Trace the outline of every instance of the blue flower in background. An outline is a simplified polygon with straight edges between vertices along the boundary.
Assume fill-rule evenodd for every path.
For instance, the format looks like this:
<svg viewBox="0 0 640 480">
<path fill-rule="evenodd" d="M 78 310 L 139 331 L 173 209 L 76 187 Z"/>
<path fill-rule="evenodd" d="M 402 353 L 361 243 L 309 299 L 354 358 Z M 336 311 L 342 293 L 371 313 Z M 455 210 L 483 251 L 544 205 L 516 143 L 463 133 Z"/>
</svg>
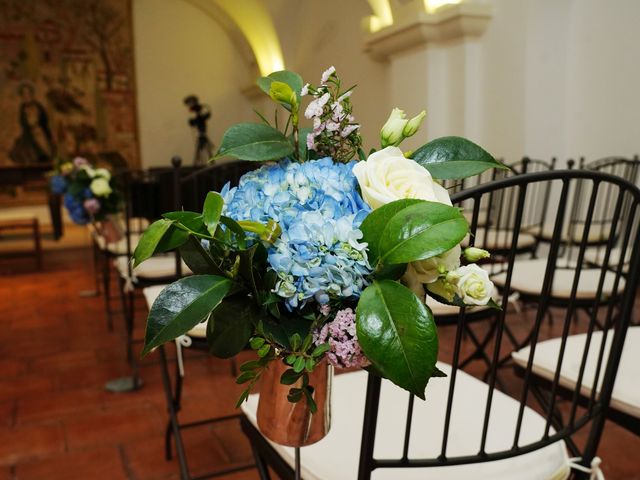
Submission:
<svg viewBox="0 0 640 480">
<path fill-rule="evenodd" d="M 73 222 L 80 225 L 84 225 L 88 223 L 90 219 L 83 205 L 83 201 L 77 199 L 69 193 L 64 194 L 64 204 L 68 211 L 71 218 Z"/>
<path fill-rule="evenodd" d="M 333 298 L 358 297 L 367 284 L 367 276 L 372 273 L 366 254 L 366 243 L 361 243 L 362 233 L 358 228 L 370 210 L 357 191 L 357 182 L 352 172 L 353 162 L 346 164 L 333 162 L 330 157 L 303 163 L 294 163 L 286 159 L 275 165 L 265 166 L 242 176 L 238 187 L 230 188 L 228 183 L 221 191 L 225 204 L 225 214 L 237 221 L 250 220 L 266 223 L 270 218 L 278 222 L 283 234 L 268 250 L 268 262 L 277 273 L 279 279 L 275 288 L 276 293 L 284 298 L 288 309 L 302 306 L 312 298 L 323 305 Z"/>
<path fill-rule="evenodd" d="M 50 187 L 52 192 L 56 194 L 62 194 L 66 192 L 67 186 L 67 181 L 63 176 L 59 175 L 55 175 L 50 178 Z"/>
</svg>

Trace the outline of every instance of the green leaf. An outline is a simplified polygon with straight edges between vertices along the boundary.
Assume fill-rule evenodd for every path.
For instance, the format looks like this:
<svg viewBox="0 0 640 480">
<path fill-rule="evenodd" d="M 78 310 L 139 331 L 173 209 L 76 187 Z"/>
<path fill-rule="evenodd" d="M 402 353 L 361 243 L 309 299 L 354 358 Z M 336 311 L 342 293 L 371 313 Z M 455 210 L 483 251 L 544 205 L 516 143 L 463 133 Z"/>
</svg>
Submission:
<svg viewBox="0 0 640 480">
<path fill-rule="evenodd" d="M 208 231 L 212 236 L 215 234 L 222 211 L 224 203 L 222 196 L 218 193 L 212 191 L 207 194 L 204 204 L 203 211 L 203 219 Z"/>
<path fill-rule="evenodd" d="M 399 264 L 430 258 L 441 254 L 449 250 L 462 241 L 468 232 L 468 224 L 461 212 L 457 208 L 435 202 L 420 201 L 422 202 L 407 207 L 401 210 L 390 219 L 381 236 L 378 247 L 381 261 L 385 263 Z"/>
<path fill-rule="evenodd" d="M 168 252 L 177 249 L 189 240 L 190 236 L 188 232 L 178 228 L 172 225 L 163 236 L 160 241 L 155 248 L 155 252 L 158 253 Z"/>
<path fill-rule="evenodd" d="M 260 313 L 254 303 L 250 301 L 243 295 L 239 295 L 225 298 L 215 310 L 208 324 L 207 333 L 207 341 L 210 353 L 220 358 L 231 358 L 246 347 L 253 332 L 255 323 Z M 264 339 L 256 338 L 264 341 L 259 348 L 265 348 Z"/>
<path fill-rule="evenodd" d="M 199 275 L 204 274 L 212 274 L 222 276 L 227 276 L 216 263 L 214 259 L 206 249 L 201 245 L 200 240 L 192 236 L 190 236 L 187 242 L 180 246 L 179 251 L 182 259 L 192 272 Z"/>
<path fill-rule="evenodd" d="M 204 224 L 203 216 L 201 213 L 186 211 L 176 211 L 174 212 L 168 212 L 163 214 L 162 216 L 167 219 L 172 220 L 184 226 L 188 230 L 195 233 L 208 234 L 208 232 Z"/>
<path fill-rule="evenodd" d="M 299 357 L 298 357 L 294 363 L 293 368 L 293 369 L 296 373 L 300 373 L 304 370 L 305 366 L 305 358 L 301 356 Z"/>
<path fill-rule="evenodd" d="M 195 275 L 181 279 L 163 289 L 152 306 L 147 321 L 144 348 L 142 354 L 146 355 L 154 348 L 181 335 L 185 334 L 208 316 L 210 312 L 218 306 L 231 287 L 231 281 L 223 277 L 212 275 Z"/>
<path fill-rule="evenodd" d="M 253 379 L 257 376 L 257 372 L 255 371 L 245 371 L 237 377 L 236 382 L 236 384 L 241 384 Z"/>
<path fill-rule="evenodd" d="M 429 379 L 433 375 L 438 353 L 438 338 L 432 313 L 413 292 L 396 282 L 388 280 L 375 281 L 363 292 L 358 304 L 356 325 L 358 339 L 365 354 L 377 371 L 394 383 L 423 399 L 425 389 Z"/>
<path fill-rule="evenodd" d="M 284 385 L 292 385 L 296 383 L 300 377 L 301 374 L 298 372 L 296 372 L 292 369 L 287 369 L 282 374 L 280 379 L 280 383 Z"/>
<path fill-rule="evenodd" d="M 505 169 L 509 168 L 497 161 L 491 155 L 478 145 L 464 138 L 453 136 L 437 138 L 417 149 L 412 156 L 415 161 L 428 170 L 435 179 L 461 179 L 479 174 L 490 168 Z"/>
<path fill-rule="evenodd" d="M 410 199 L 404 199 L 391 202 L 380 207 L 370 212 L 361 224 L 360 229 L 363 233 L 363 241 L 368 243 L 368 256 L 371 266 L 375 264 L 380 255 L 379 248 L 379 243 L 383 232 L 389 222 L 393 216 L 403 209 L 415 204 L 422 202 L 422 200 Z"/>
<path fill-rule="evenodd" d="M 154 254 L 158 245 L 165 234 L 172 225 L 172 221 L 165 219 L 160 219 L 150 225 L 141 237 L 137 245 L 133 254 L 134 262 L 134 268 Z"/>
<path fill-rule="evenodd" d="M 315 358 L 320 356 L 327 352 L 331 349 L 331 345 L 329 343 L 325 343 L 317 346 L 316 347 L 311 354 L 311 356 Z"/>
<path fill-rule="evenodd" d="M 257 353 L 260 358 L 266 357 L 268 354 L 271 348 L 271 345 L 267 344 L 265 344 L 260 349 L 259 348 Z"/>
<path fill-rule="evenodd" d="M 293 146 L 281 132 L 270 126 L 262 124 L 245 123 L 241 123 L 233 126 L 228 129 L 223 136 L 222 143 L 215 158 L 228 156 L 243 160 L 256 161 L 265 161 L 279 159 L 291 154 L 294 150 Z"/>
<path fill-rule="evenodd" d="M 250 345 L 252 349 L 256 350 L 263 346 L 265 343 L 265 339 L 261 337 L 255 337 L 250 340 Z"/>
<path fill-rule="evenodd" d="M 274 81 L 282 82 L 288 85 L 292 90 L 296 92 L 298 99 L 298 104 L 300 101 L 300 92 L 303 86 L 303 81 L 301 76 L 297 73 L 285 70 L 277 71 L 270 74 L 266 77 L 262 77 L 258 79 L 257 83 L 260 89 L 268 95 L 270 94 L 271 84 Z"/>
</svg>

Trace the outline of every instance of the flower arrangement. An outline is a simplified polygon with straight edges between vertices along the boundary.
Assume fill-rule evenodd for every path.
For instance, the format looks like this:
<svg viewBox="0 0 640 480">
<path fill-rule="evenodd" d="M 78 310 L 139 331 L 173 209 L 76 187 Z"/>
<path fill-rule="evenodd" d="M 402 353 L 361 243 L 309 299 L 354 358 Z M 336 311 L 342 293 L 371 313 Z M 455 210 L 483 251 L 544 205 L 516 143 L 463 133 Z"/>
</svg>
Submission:
<svg viewBox="0 0 640 480">
<path fill-rule="evenodd" d="M 104 220 L 110 215 L 117 213 L 121 208 L 121 196 L 115 187 L 110 171 L 105 168 L 94 168 L 85 158 L 77 157 L 71 161 L 65 161 L 59 162 L 50 178 L 49 183 L 51 191 L 56 194 L 63 195 L 64 204 L 71 218 L 76 224 L 83 225 L 91 222 Z"/>
<path fill-rule="evenodd" d="M 283 361 L 288 367 L 279 380 L 290 387 L 289 400 L 294 403 L 304 398 L 312 412 L 316 409 L 308 374 L 325 358 L 335 367 L 364 367 L 422 398 L 430 377 L 442 375 L 437 369 L 438 339 L 433 315 L 425 303 L 425 293 L 453 306 L 492 304 L 493 285 L 484 271 L 473 263 L 489 253 L 476 247 L 462 251 L 460 244 L 468 233 L 468 224 L 459 209 L 453 207 L 447 191 L 436 180 L 463 178 L 503 166 L 476 144 L 459 137 L 445 137 L 431 141 L 413 152 L 402 152 L 397 145 L 418 131 L 426 112 L 408 120 L 402 111 L 395 108 L 381 131 L 381 149 L 365 154 L 351 103 L 352 88 L 344 89 L 333 67 L 323 73 L 319 86 L 304 84 L 300 76 L 290 71 L 276 72 L 259 80 L 257 85 L 289 114 L 283 130 L 267 121 L 234 125 L 225 133 L 216 158 L 225 156 L 265 163 L 262 167 L 243 176 L 238 185 L 207 194 L 202 212 L 169 212 L 149 227 L 134 252 L 134 267 L 157 252 L 178 249 L 195 275 L 178 280 L 163 290 L 149 312 L 143 354 L 187 332 L 200 322 L 207 322 L 207 338 L 211 353 L 227 359 L 250 345 L 257 353 L 257 359 L 242 365 L 238 383 L 248 383 L 238 403 L 243 402 L 271 361 Z M 306 96 L 312 97 L 303 114 L 313 125 L 300 127 L 301 103 Z"/>
</svg>

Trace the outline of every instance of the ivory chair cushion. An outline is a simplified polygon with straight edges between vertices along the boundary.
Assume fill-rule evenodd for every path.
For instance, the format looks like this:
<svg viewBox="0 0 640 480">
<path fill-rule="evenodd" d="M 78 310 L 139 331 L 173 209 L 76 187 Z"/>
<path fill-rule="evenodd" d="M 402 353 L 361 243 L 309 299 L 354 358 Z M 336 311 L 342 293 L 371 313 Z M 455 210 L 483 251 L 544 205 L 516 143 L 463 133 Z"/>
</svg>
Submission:
<svg viewBox="0 0 640 480">
<path fill-rule="evenodd" d="M 635 417 L 640 418 L 640 389 L 637 384 L 640 377 L 640 327 L 629 327 L 612 396 L 611 407 Z M 586 341 L 586 334 L 568 336 L 559 381 L 561 386 L 574 390 L 578 380 L 579 371 Z M 532 369 L 535 374 L 546 379 L 553 380 L 556 369 L 561 342 L 561 337 L 537 343 Z M 603 335 L 603 331 L 594 331 L 590 345 L 580 392 L 586 396 L 590 395 L 595 376 L 598 357 Z M 531 348 L 527 347 L 511 354 L 515 363 L 526 368 Z M 608 357 L 613 336 L 613 331 L 609 331 L 605 347 L 604 356 L 605 362 Z M 601 369 L 597 392 L 600 390 L 604 372 Z"/>
<path fill-rule="evenodd" d="M 503 250 L 510 250 L 513 236 L 513 231 L 511 230 L 482 229 L 478 229 L 475 235 L 474 245 L 490 251 Z M 532 235 L 521 231 L 517 240 L 517 249 L 520 250 L 533 248 L 536 244 L 536 238 Z M 468 236 L 463 242 L 464 245 L 469 245 Z"/>
<path fill-rule="evenodd" d="M 589 243 L 598 243 L 605 242 L 609 239 L 610 233 L 610 223 L 605 224 L 592 224 L 589 230 L 587 241 Z M 565 230 L 560 239 L 565 242 L 569 242 L 570 241 L 576 244 L 580 244 L 582 242 L 582 238 L 584 231 L 584 225 L 580 224 L 576 224 L 571 227 L 571 232 L 569 232 L 569 226 L 565 225 Z M 548 242 L 552 240 L 555 228 L 553 224 L 545 225 L 540 233 L 536 232 L 538 237 Z"/>
<path fill-rule="evenodd" d="M 514 265 L 511 281 L 511 289 L 527 295 L 541 295 L 547 263 L 546 257 L 539 259 L 518 259 Z M 576 295 L 577 299 L 586 299 L 595 298 L 602 270 L 589 268 L 584 265 L 581 271 Z M 555 271 L 552 292 L 552 297 L 566 299 L 570 298 L 575 272 L 576 270 L 556 267 Z M 602 292 L 604 296 L 610 296 L 613 292 L 615 277 L 614 272 L 606 272 Z M 492 276 L 493 283 L 498 287 L 504 287 L 506 280 L 506 272 Z M 621 292 L 624 288 L 625 283 L 623 277 L 618 282 L 617 291 Z"/>
<path fill-rule="evenodd" d="M 332 390 L 332 418 L 331 429 L 327 437 L 315 444 L 301 449 L 302 477 L 306 480 L 354 480 L 357 476 L 367 378 L 367 372 L 357 371 L 334 376 Z M 371 477 L 375 480 L 414 480 L 445 479 L 449 480 L 516 479 L 522 480 L 567 479 L 569 472 L 568 459 L 563 442 L 557 442 L 533 452 L 503 460 L 447 467 L 375 469 Z M 459 370 L 456 383 L 447 455 L 476 455 L 480 444 L 484 409 L 488 385 Z M 440 453 L 449 382 L 447 378 L 432 378 L 427 388 L 427 401 L 416 400 L 414 406 L 409 458 L 437 458 Z M 402 454 L 408 393 L 385 380 L 382 386 L 374 457 L 379 458 L 400 458 Z M 486 452 L 511 449 L 519 402 L 495 390 Z M 542 417 L 529 408 L 525 410 L 521 444 L 541 438 L 546 423 Z M 241 408 L 257 429 L 256 415 L 259 395 L 254 393 Z M 277 452 L 293 467 L 294 449 L 271 443 Z M 450 365 L 439 363 L 438 368 L 450 374 Z"/>
<path fill-rule="evenodd" d="M 603 265 L 605 258 L 606 248 L 602 247 L 598 248 L 592 247 L 585 250 L 585 261 L 597 265 Z M 610 269 L 614 271 L 618 268 L 620 260 L 621 250 L 620 248 L 612 248 L 609 256 L 608 263 Z M 622 269 L 623 273 L 628 271 L 628 264 L 630 260 L 631 252 L 629 248 L 625 253 Z"/>
<path fill-rule="evenodd" d="M 117 242 L 113 243 L 107 243 L 103 236 L 96 234 L 94 237 L 97 243 L 100 250 L 107 251 L 114 255 L 128 255 L 127 247 L 126 238 L 123 238 Z M 131 240 L 130 247 L 132 252 L 134 251 L 139 241 L 141 234 L 133 233 L 130 236 Z"/>
<path fill-rule="evenodd" d="M 153 304 L 163 289 L 169 285 L 155 285 L 142 289 L 148 309 L 150 310 Z M 197 325 L 185 335 L 196 338 L 206 338 L 206 329 L 207 323 L 203 322 Z"/>
<path fill-rule="evenodd" d="M 147 280 L 167 278 L 176 275 L 176 261 L 174 255 L 162 255 L 149 258 L 133 270 L 133 277 Z M 128 277 L 128 265 L 131 260 L 125 256 L 121 256 L 114 259 L 114 264 L 120 275 L 124 278 Z M 182 275 L 184 276 L 193 274 L 188 266 L 182 261 Z"/>
</svg>

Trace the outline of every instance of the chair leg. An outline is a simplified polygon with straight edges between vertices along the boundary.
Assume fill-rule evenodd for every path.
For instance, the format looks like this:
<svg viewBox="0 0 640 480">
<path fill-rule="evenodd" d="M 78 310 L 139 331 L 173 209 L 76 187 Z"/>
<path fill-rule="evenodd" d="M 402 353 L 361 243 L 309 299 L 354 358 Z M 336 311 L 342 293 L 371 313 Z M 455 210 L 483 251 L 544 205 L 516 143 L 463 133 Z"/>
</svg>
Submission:
<svg viewBox="0 0 640 480">
<path fill-rule="evenodd" d="M 180 470 L 180 476 L 182 480 L 186 480 L 190 478 L 183 445 L 174 402 L 174 395 L 171 384 L 171 379 L 169 374 L 166 353 L 163 345 L 158 348 L 160 355 L 163 385 L 170 419 L 169 421 L 172 431 L 175 443 L 176 452 L 178 457 Z"/>
<path fill-rule="evenodd" d="M 103 283 L 103 288 L 105 303 L 105 307 L 107 318 L 107 326 L 109 331 L 113 331 L 113 321 L 111 312 L 110 297 L 110 257 L 107 253 L 103 253 L 103 273 L 102 277 Z"/>
<path fill-rule="evenodd" d="M 256 469 L 257 469 L 261 480 L 271 480 L 268 468 L 264 460 L 255 447 L 252 444 L 251 448 L 252 448 L 253 455 L 255 462 Z"/>
<path fill-rule="evenodd" d="M 95 240 L 92 240 L 93 260 L 93 265 L 95 280 L 95 289 L 97 294 L 100 294 L 101 289 L 100 274 L 100 251 L 98 246 Z"/>
</svg>

